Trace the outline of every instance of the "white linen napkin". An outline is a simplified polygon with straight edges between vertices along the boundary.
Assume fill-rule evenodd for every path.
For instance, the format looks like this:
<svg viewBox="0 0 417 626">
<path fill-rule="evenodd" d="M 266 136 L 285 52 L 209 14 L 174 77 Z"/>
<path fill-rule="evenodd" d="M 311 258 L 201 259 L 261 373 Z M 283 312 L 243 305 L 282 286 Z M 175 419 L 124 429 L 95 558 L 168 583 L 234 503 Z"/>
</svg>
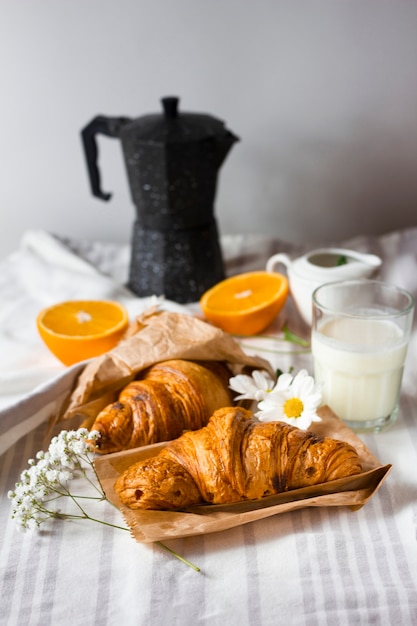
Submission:
<svg viewBox="0 0 417 626">
<path fill-rule="evenodd" d="M 40 339 L 36 326 L 36 316 L 42 308 L 58 302 L 73 299 L 105 299 L 116 300 L 125 305 L 132 319 L 157 301 L 162 309 L 189 312 L 187 308 L 161 298 L 138 298 L 119 282 L 73 252 L 62 242 L 44 231 L 32 230 L 25 233 L 17 250 L 0 263 L 0 410 L 13 404 L 32 392 L 38 386 L 62 375 L 67 370 L 49 351 Z M 120 267 L 120 259 L 114 259 L 114 266 Z M 125 250 L 120 247 L 120 253 L 125 256 Z"/>
</svg>

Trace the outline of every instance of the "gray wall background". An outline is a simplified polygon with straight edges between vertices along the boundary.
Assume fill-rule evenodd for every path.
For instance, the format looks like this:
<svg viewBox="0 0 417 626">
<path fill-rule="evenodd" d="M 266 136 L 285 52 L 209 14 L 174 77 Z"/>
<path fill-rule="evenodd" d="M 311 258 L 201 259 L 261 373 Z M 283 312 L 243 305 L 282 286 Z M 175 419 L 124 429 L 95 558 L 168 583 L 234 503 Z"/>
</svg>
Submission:
<svg viewBox="0 0 417 626">
<path fill-rule="evenodd" d="M 39 228 L 71 237 L 128 242 L 134 218 L 119 141 L 100 138 L 100 159 L 104 188 L 115 194 L 108 204 L 90 196 L 79 132 L 96 114 L 138 116 L 159 110 L 162 95 L 180 95 L 182 109 L 219 116 L 242 140 L 231 151 L 220 173 L 215 209 L 221 234 L 244 232 L 269 233 L 290 241 L 334 241 L 357 234 L 380 233 L 417 223 L 417 1 L 403 0 L 151 0 L 0 0 L 0 205 L 3 219 L 0 231 L 0 258 L 16 248 L 25 229 Z"/>
</svg>

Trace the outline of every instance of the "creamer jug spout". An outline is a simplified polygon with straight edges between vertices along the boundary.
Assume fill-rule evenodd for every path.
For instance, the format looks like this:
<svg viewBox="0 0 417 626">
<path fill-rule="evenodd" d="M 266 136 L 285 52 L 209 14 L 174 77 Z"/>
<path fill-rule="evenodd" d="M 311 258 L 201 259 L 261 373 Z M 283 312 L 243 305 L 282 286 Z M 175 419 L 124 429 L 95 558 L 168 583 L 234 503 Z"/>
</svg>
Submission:
<svg viewBox="0 0 417 626">
<path fill-rule="evenodd" d="M 376 269 L 380 267 L 382 263 L 382 259 L 376 255 L 372 254 L 359 254 L 358 252 L 358 260 L 360 260 L 368 266 L 374 268 L 372 269 Z"/>
</svg>

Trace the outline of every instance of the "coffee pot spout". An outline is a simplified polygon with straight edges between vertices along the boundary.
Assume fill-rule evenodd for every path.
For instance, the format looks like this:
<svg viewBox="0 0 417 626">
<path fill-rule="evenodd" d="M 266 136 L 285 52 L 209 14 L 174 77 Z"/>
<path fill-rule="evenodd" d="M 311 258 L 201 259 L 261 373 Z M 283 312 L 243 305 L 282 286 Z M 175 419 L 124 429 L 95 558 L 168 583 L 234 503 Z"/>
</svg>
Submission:
<svg viewBox="0 0 417 626">
<path fill-rule="evenodd" d="M 217 154 L 218 157 L 217 164 L 218 169 L 220 169 L 228 154 L 230 150 L 235 143 L 239 141 L 239 139 L 237 136 L 227 129 L 225 129 L 225 134 L 218 139 Z"/>
</svg>

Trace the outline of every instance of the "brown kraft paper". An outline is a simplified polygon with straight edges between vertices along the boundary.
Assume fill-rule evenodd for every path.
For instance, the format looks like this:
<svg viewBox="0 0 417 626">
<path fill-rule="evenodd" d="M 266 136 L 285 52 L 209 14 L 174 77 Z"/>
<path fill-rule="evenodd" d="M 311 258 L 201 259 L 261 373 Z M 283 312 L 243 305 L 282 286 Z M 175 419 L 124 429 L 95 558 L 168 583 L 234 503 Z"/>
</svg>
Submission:
<svg viewBox="0 0 417 626">
<path fill-rule="evenodd" d="M 140 460 L 153 456 L 167 444 L 162 443 L 108 455 L 95 459 L 95 466 L 100 481 L 108 499 L 119 508 L 135 539 L 139 542 L 147 543 L 170 539 L 218 532 L 271 516 L 307 507 L 347 506 L 353 510 L 359 509 L 373 496 L 389 473 L 391 465 L 381 466 L 361 440 L 325 405 L 318 412 L 323 421 L 312 424 L 311 430 L 317 434 L 349 442 L 359 454 L 363 470 L 360 474 L 318 485 L 286 492 L 256 500 L 241 502 L 225 505 L 197 505 L 181 512 L 140 510 L 133 510 L 122 504 L 114 489 L 114 484 L 118 476 L 131 465 Z"/>
<path fill-rule="evenodd" d="M 233 375 L 240 373 L 245 367 L 267 370 L 273 376 L 270 364 L 262 358 L 249 356 L 245 354 L 233 337 L 216 327 L 193 316 L 181 313 L 161 311 L 150 309 L 141 316 L 133 323 L 124 339 L 112 350 L 88 362 L 78 377 L 74 388 L 59 414 L 55 415 L 51 420 L 50 429 L 63 420 L 82 419 L 84 426 L 89 427 L 102 409 L 117 398 L 118 392 L 143 370 L 156 363 L 172 359 L 223 361 L 227 363 Z"/>
</svg>

